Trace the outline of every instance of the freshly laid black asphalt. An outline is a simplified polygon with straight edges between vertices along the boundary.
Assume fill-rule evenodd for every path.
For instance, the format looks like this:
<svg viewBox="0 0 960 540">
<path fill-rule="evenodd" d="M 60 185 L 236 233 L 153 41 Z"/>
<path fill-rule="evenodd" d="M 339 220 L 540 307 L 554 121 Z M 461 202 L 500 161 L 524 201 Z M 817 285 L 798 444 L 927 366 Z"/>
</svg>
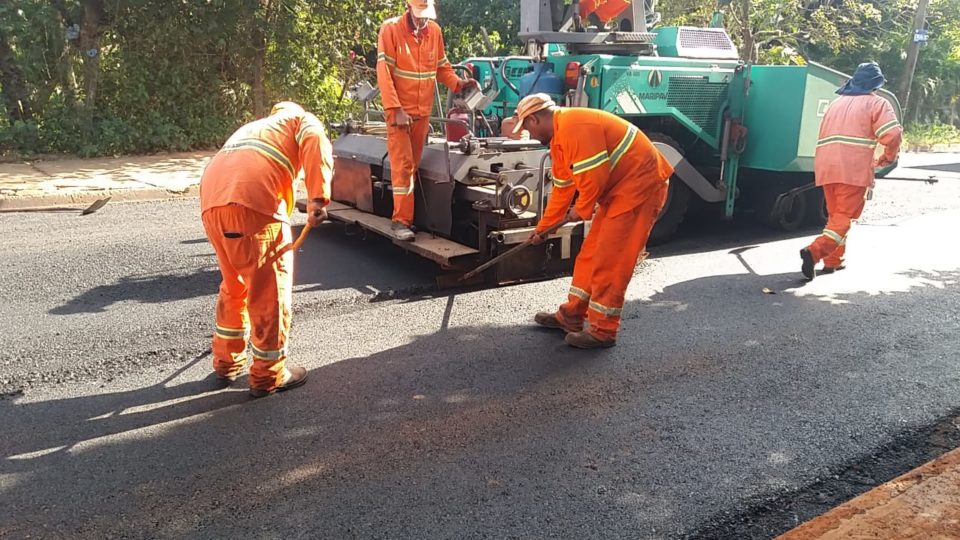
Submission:
<svg viewBox="0 0 960 540">
<path fill-rule="evenodd" d="M 775 235 L 744 224 L 691 228 L 639 268 L 630 290 L 618 347 L 598 352 L 577 352 L 563 345 L 562 336 L 530 327 L 533 312 L 552 309 L 565 295 L 567 279 L 475 291 L 434 289 L 435 267 L 376 239 L 350 237 L 332 223 L 314 231 L 297 259 L 291 362 L 309 367 L 311 379 L 304 388 L 252 402 L 240 383 L 220 390 L 209 376 L 209 343 L 218 273 L 192 201 L 113 204 L 90 216 L 59 212 L 0 215 L 0 426 L 0 537 L 81 538 L 597 538 L 770 537 L 837 503 L 829 493 L 856 470 L 864 490 L 929 456 L 931 426 L 948 425 L 960 408 L 960 253 L 948 241 L 960 225 L 960 180 L 938 183 L 882 181 L 851 241 L 849 270 L 806 284 L 800 281 L 798 251 L 817 231 Z M 880 459 L 891 447 L 911 447 L 910 459 Z"/>
</svg>

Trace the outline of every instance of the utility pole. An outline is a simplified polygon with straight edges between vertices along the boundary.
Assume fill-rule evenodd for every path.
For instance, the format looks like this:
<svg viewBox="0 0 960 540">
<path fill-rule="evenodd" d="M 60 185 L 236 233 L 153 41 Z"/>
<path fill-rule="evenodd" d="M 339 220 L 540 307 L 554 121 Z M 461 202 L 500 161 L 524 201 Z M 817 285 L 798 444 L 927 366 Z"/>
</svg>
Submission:
<svg viewBox="0 0 960 540">
<path fill-rule="evenodd" d="M 900 94 L 905 118 L 908 107 L 911 89 L 919 54 L 919 50 L 922 43 L 918 39 L 918 31 L 923 30 L 925 25 L 927 9 L 929 5 L 929 0 L 919 0 L 918 6 L 914 20 L 913 28 L 909 37 L 906 69 L 904 71 L 904 76 L 901 82 L 899 95 Z"/>
</svg>

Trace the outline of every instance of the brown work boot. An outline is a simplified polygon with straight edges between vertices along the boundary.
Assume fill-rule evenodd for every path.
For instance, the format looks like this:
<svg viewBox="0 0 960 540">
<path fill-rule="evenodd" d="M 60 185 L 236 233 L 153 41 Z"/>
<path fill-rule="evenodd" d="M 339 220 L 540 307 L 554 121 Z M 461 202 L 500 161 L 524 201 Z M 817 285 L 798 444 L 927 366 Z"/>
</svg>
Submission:
<svg viewBox="0 0 960 540">
<path fill-rule="evenodd" d="M 616 339 L 602 340 L 597 338 L 588 331 L 580 331 L 568 333 L 565 338 L 565 342 L 572 347 L 582 349 L 609 348 L 616 345 Z"/>
<path fill-rule="evenodd" d="M 272 390 L 254 389 L 250 389 L 250 395 L 254 398 L 262 398 L 276 392 L 283 392 L 301 386 L 306 382 L 308 373 L 306 369 L 302 367 L 293 367 L 291 368 L 285 368 L 287 375 L 284 382 Z"/>
<path fill-rule="evenodd" d="M 391 229 L 396 239 L 402 241 L 415 241 L 415 234 L 411 228 L 405 224 L 394 220 L 391 225 Z"/>
<path fill-rule="evenodd" d="M 578 331 L 578 329 L 568 327 L 560 320 L 556 313 L 539 312 L 534 316 L 534 321 L 539 325 L 546 328 L 562 330 L 568 333 Z"/>
</svg>

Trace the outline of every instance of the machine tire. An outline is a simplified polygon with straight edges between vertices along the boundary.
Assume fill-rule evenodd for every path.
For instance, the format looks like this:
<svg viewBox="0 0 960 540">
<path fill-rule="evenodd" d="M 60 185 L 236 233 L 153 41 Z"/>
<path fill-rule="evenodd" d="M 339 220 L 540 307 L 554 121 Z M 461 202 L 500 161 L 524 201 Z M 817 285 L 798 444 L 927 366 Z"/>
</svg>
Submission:
<svg viewBox="0 0 960 540">
<path fill-rule="evenodd" d="M 807 211 L 806 224 L 812 226 L 821 227 L 826 224 L 828 217 L 825 201 L 822 188 L 820 187 L 805 192 L 807 199 Z"/>
<path fill-rule="evenodd" d="M 808 217 L 808 211 L 809 191 L 797 195 L 792 198 L 792 204 L 785 208 L 787 211 L 777 214 L 774 213 L 774 206 L 776 199 L 781 194 L 775 191 L 771 191 L 767 196 L 769 202 L 764 205 L 768 224 L 775 228 L 786 231 L 792 232 L 800 229 Z"/>
<path fill-rule="evenodd" d="M 686 216 L 693 194 L 689 187 L 680 179 L 674 176 L 669 183 L 667 199 L 651 232 L 648 244 L 653 245 L 665 243 L 674 235 Z M 684 154 L 683 148 L 672 138 L 664 134 L 655 132 L 647 134 L 649 140 L 666 144 L 674 148 L 682 155 Z"/>
</svg>

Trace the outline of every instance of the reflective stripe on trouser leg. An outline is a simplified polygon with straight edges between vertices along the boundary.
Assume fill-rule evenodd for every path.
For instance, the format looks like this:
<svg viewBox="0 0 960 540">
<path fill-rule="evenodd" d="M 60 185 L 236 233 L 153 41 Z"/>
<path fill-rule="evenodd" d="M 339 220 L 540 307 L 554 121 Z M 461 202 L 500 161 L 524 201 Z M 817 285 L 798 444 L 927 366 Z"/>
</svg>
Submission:
<svg viewBox="0 0 960 540">
<path fill-rule="evenodd" d="M 248 308 L 251 326 L 251 348 L 253 363 L 250 372 L 250 388 L 270 390 L 283 383 L 288 333 L 290 327 L 292 296 L 292 276 L 293 252 L 288 250 L 279 259 L 274 255 L 293 239 L 289 224 L 276 222 L 264 227 L 257 235 L 261 253 L 261 261 L 268 262 L 252 270 L 248 278 Z"/>
<path fill-rule="evenodd" d="M 603 227 L 597 240 L 596 256 L 591 282 L 592 294 L 587 315 L 590 325 L 590 331 L 593 336 L 604 341 L 617 338 L 626 291 L 640 257 L 644 250 L 657 216 L 664 203 L 667 193 L 666 184 L 649 194 L 636 208 L 612 217 L 605 217 Z"/>
<path fill-rule="evenodd" d="M 215 251 L 222 277 L 216 307 L 216 326 L 212 340 L 212 361 L 214 372 L 226 377 L 238 375 L 246 363 L 246 330 L 248 323 L 246 308 L 246 298 L 247 290 L 237 268 L 236 262 L 246 260 L 244 253 L 249 240 L 245 237 L 237 238 L 225 238 L 224 232 L 243 232 L 243 208 L 236 206 L 212 208 L 203 214 L 202 219 L 206 233 Z"/>
<path fill-rule="evenodd" d="M 843 242 L 843 236 L 833 231 L 825 228 L 822 232 L 822 236 L 824 236 L 832 240 L 839 245 Z"/>
<path fill-rule="evenodd" d="M 591 283 L 597 251 L 598 239 L 603 228 L 605 209 L 601 208 L 597 211 L 592 220 L 590 229 L 583 243 L 575 261 L 571 286 L 568 292 L 568 300 L 558 308 L 558 317 L 569 327 L 581 327 L 586 316 L 591 297 Z"/>
<path fill-rule="evenodd" d="M 394 206 L 392 219 L 408 225 L 413 225 L 415 204 L 415 177 L 429 129 L 429 118 L 415 120 L 408 130 L 389 125 L 392 119 L 388 117 L 388 129 L 387 144 L 391 170 L 391 182 Z"/>
</svg>

